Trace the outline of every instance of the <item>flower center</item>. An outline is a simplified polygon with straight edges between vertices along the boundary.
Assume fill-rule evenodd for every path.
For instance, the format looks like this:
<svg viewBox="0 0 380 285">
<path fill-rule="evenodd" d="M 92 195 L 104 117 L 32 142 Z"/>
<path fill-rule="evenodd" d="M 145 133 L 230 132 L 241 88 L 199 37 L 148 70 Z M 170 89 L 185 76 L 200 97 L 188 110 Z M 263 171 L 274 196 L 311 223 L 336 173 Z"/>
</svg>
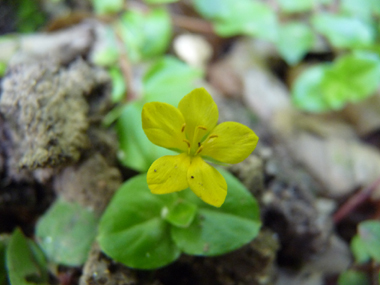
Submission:
<svg viewBox="0 0 380 285">
<path fill-rule="evenodd" d="M 193 141 L 191 142 L 187 139 L 183 139 L 183 142 L 187 144 L 188 148 L 188 155 L 195 156 L 199 154 L 203 149 L 205 143 L 210 142 L 219 136 L 214 134 L 209 135 L 205 141 L 203 143 L 202 139 L 205 133 L 201 131 L 207 131 L 207 128 L 203 126 L 197 126 L 195 129 L 193 137 Z M 181 129 L 181 132 L 184 132 L 186 125 L 184 122 Z"/>
</svg>

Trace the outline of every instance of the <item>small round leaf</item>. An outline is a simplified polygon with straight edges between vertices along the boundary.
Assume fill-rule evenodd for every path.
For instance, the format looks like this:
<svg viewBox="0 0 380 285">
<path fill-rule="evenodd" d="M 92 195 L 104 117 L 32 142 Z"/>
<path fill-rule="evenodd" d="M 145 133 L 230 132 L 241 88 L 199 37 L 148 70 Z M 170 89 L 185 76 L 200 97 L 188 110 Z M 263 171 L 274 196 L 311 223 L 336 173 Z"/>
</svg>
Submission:
<svg viewBox="0 0 380 285">
<path fill-rule="evenodd" d="M 37 225 L 36 232 L 37 241 L 49 259 L 57 263 L 72 266 L 78 266 L 83 264 L 87 258 L 92 243 L 95 238 L 98 219 L 92 210 L 87 209 L 76 203 L 72 203 L 58 199 L 44 215 L 40 219 Z"/>
<path fill-rule="evenodd" d="M 180 254 L 180 250 L 173 242 L 170 236 L 170 226 L 166 221 L 161 218 L 162 209 L 170 205 L 175 201 L 176 195 L 153 195 L 148 188 L 146 180 L 146 174 L 142 174 L 129 180 L 118 190 L 102 217 L 99 227 L 98 241 L 102 250 L 113 259 L 130 267 L 140 269 L 152 269 L 164 266 L 172 262 L 178 258 Z"/>
<path fill-rule="evenodd" d="M 190 190 L 186 190 L 179 193 L 180 196 L 198 205 L 198 212 L 196 217 L 192 224 L 186 228 L 172 227 L 171 232 L 172 238 L 181 250 L 187 254 L 211 256 L 218 255 L 232 251 L 248 243 L 255 238 L 259 231 L 261 225 L 259 217 L 259 211 L 257 203 L 253 196 L 249 192 L 233 175 L 226 171 L 218 169 L 226 180 L 228 187 L 228 193 L 224 203 L 219 209 L 206 204 L 193 194 Z"/>
</svg>

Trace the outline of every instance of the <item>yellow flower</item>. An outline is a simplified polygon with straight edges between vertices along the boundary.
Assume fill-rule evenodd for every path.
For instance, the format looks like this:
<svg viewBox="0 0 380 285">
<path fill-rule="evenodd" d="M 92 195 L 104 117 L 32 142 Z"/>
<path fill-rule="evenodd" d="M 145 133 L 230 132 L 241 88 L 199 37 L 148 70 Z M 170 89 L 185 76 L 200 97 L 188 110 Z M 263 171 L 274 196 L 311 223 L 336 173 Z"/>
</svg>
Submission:
<svg viewBox="0 0 380 285">
<path fill-rule="evenodd" d="M 179 152 L 181 154 L 164 156 L 156 160 L 149 169 L 147 175 L 147 182 L 152 194 L 165 194 L 183 190 L 189 187 L 200 198 L 205 202 L 219 208 L 223 203 L 227 194 L 227 185 L 225 179 L 215 168 L 204 161 L 206 159 L 218 163 L 238 163 L 244 160 L 254 149 L 258 141 L 256 134 L 249 128 L 239 123 L 233 122 L 225 122 L 217 125 L 218 115 L 218 108 L 209 93 L 203 88 L 198 88 L 186 95 L 179 103 L 178 108 L 168 104 L 159 102 L 145 103 L 142 112 L 142 125 L 145 133 L 150 141 L 159 146 Z"/>
</svg>

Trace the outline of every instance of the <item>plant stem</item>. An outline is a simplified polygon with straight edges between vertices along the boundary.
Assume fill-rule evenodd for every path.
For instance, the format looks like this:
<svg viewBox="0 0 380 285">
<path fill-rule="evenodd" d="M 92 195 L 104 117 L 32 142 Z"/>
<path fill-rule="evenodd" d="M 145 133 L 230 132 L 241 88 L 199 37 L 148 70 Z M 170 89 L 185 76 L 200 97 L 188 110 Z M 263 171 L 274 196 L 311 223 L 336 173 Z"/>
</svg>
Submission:
<svg viewBox="0 0 380 285">
<path fill-rule="evenodd" d="M 342 205 L 333 216 L 333 220 L 336 225 L 338 223 L 361 204 L 369 198 L 373 192 L 380 184 L 380 177 L 367 187 L 363 187 L 359 192 L 355 194 Z"/>
</svg>

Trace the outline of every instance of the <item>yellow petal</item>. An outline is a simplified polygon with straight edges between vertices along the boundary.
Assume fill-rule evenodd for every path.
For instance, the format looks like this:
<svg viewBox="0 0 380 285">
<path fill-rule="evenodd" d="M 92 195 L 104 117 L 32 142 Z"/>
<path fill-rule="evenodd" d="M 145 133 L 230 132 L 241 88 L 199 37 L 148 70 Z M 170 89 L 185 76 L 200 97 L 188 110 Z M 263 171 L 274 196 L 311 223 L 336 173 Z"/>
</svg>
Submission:
<svg viewBox="0 0 380 285">
<path fill-rule="evenodd" d="M 187 180 L 187 175 L 188 169 L 190 165 L 190 158 L 187 154 L 183 153 L 178 155 L 172 156 L 164 156 L 156 160 L 151 166 L 148 171 L 147 176 L 147 180 L 148 186 L 152 193 L 157 194 L 165 194 L 183 190 L 189 187 Z"/>
<path fill-rule="evenodd" d="M 192 191 L 200 198 L 205 202 L 216 207 L 220 207 L 225 200 L 227 193 L 227 186 L 226 182 L 224 178 L 215 168 L 208 164 L 201 158 L 201 157 L 197 156 L 192 159 L 190 167 L 187 174 L 188 183 Z"/>
<path fill-rule="evenodd" d="M 256 146 L 259 138 L 257 136 L 251 129 L 246 126 L 236 122 L 225 122 L 220 124 L 214 129 L 212 131 L 203 143 L 203 148 L 199 155 L 206 158 L 209 157 L 217 161 L 225 163 L 238 163 L 242 161 L 252 153 Z"/>
<path fill-rule="evenodd" d="M 217 123 L 218 117 L 218 109 L 210 94 L 203 88 L 197 88 L 185 96 L 179 103 L 178 108 L 183 115 L 186 122 L 186 126 L 185 131 L 188 139 L 191 143 L 196 145 L 201 138 L 215 127 Z"/>
<path fill-rule="evenodd" d="M 183 140 L 186 138 L 184 132 L 185 121 L 184 118 L 179 110 L 170 104 L 158 102 L 151 102 L 144 105 L 142 112 L 142 123 L 143 129 L 146 135 L 151 142 L 159 146 L 171 149 L 183 151 L 187 151 L 187 144 Z"/>
</svg>

